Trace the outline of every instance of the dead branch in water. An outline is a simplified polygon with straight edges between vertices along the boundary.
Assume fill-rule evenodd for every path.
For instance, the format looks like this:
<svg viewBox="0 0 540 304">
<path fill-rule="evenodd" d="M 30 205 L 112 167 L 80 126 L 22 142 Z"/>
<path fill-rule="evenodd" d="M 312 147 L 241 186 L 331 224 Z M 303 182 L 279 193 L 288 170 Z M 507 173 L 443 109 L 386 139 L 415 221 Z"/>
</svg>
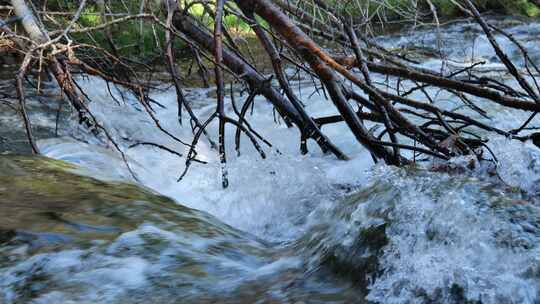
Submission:
<svg viewBox="0 0 540 304">
<path fill-rule="evenodd" d="M 516 38 L 485 20 L 470 0 L 455 5 L 479 25 L 506 71 L 519 86 L 513 87 L 487 74 L 477 74 L 476 69 L 483 64 L 474 62 L 455 71 L 434 71 L 421 68 L 400 51 L 392 50 L 379 45 L 370 36 L 388 13 L 399 16 L 402 22 L 416 26 L 428 18 L 441 27 L 435 6 L 428 0 L 425 8 L 414 6 L 415 10 L 385 6 L 383 1 L 376 14 L 368 10 L 369 5 L 352 7 L 353 3 L 330 5 L 327 1 L 303 0 L 273 1 L 267 0 L 167 1 L 141 2 L 134 13 L 125 10 L 115 11 L 110 1 L 97 1 L 102 23 L 84 27 L 80 21 L 88 4 L 85 0 L 79 1 L 73 12 L 48 12 L 46 3 L 39 12 L 33 10 L 28 0 L 12 0 L 1 8 L 8 11 L 9 22 L 0 20 L 1 40 L 25 55 L 16 78 L 16 86 L 20 110 L 32 150 L 39 153 L 25 104 L 24 81 L 31 68 L 43 67 L 55 80 L 67 103 L 78 113 L 81 124 L 104 134 L 121 155 L 130 170 L 122 145 L 118 144 L 91 112 L 87 104 L 91 101 L 72 77 L 74 72 L 94 75 L 131 93 L 153 121 L 158 130 L 188 149 L 187 154 L 156 143 L 132 141 L 126 148 L 142 145 L 157 147 L 187 160 L 179 179 L 184 177 L 193 162 L 201 162 L 197 157 L 197 145 L 204 134 L 212 148 L 217 147 L 221 165 L 223 188 L 228 186 L 226 135 L 226 125 L 235 128 L 235 149 L 240 156 L 240 140 L 243 133 L 263 159 L 267 155 L 261 143 L 271 146 L 251 125 L 247 113 L 257 96 L 264 96 L 287 126 L 299 130 L 299 145 L 301 153 L 308 153 L 308 141 L 312 141 L 324 152 L 343 160 L 349 158 L 322 129 L 330 124 L 344 123 L 360 145 L 369 151 L 375 161 L 397 166 L 403 166 L 417 161 L 422 154 L 445 161 L 459 155 L 470 155 L 480 161 L 484 160 L 484 151 L 490 133 L 524 141 L 534 136 L 529 126 L 540 110 L 539 71 L 526 49 Z M 176 93 L 178 122 L 182 124 L 183 112 L 188 114 L 193 136 L 190 143 L 164 127 L 157 118 L 152 107 L 156 102 L 148 97 L 151 86 L 140 79 L 139 68 L 154 72 L 153 64 L 143 62 L 135 56 L 122 55 L 122 50 L 114 40 L 112 28 L 137 21 L 138 41 L 142 41 L 145 23 L 151 28 L 158 51 L 156 57 L 161 59 Z M 182 69 L 177 41 L 182 42 L 190 52 L 205 85 L 211 81 L 207 71 L 213 69 L 216 89 L 216 109 L 206 120 L 197 115 L 184 91 L 188 85 L 184 80 L 192 68 Z M 335 106 L 336 115 L 314 118 L 291 82 L 301 74 L 313 83 L 317 92 Z M 517 128 L 506 130 L 494 127 L 488 122 L 489 116 L 479 101 L 485 106 L 486 102 L 505 108 L 530 112 L 529 119 L 519 123 Z M 440 91 L 450 94 L 479 117 L 441 107 L 436 100 Z M 523 57 L 524 68 L 513 62 L 496 40 L 496 33 L 516 45 Z M 106 46 L 79 41 L 84 34 L 95 41 L 93 33 L 105 30 Z M 232 89 L 233 83 L 250 92 L 240 107 Z M 217 145 L 208 127 L 215 119 L 218 124 Z M 267 61 L 271 71 L 262 71 L 254 53 Z M 258 43 L 255 49 L 244 46 L 246 38 Z M 444 62 L 440 42 L 435 53 Z M 233 113 L 225 112 L 227 102 L 232 105 Z M 225 20 L 236 19 L 237 29 Z M 231 84 L 230 97 L 226 93 L 227 81 Z M 25 31 L 16 30 L 14 26 L 20 24 Z M 163 31 L 163 38 L 156 34 L 156 29 Z M 377 82 L 385 76 L 386 83 Z"/>
</svg>

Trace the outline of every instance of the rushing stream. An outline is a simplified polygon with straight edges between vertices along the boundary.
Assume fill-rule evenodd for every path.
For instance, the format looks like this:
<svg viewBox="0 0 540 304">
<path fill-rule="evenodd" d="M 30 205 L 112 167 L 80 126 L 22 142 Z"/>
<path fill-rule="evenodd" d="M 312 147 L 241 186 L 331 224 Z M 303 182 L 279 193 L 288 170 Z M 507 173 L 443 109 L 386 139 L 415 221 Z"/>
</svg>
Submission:
<svg viewBox="0 0 540 304">
<path fill-rule="evenodd" d="M 487 165 L 456 173 L 430 172 L 421 166 L 401 169 L 375 164 L 342 123 L 324 128 L 324 132 L 353 159 L 344 163 L 321 153 L 313 143 L 307 156 L 298 152 L 299 132 L 275 123 L 271 105 L 259 98 L 249 121 L 274 146 L 263 161 L 244 137 L 240 157 L 234 150 L 234 129 L 228 131 L 230 188 L 222 189 L 218 155 L 203 138 L 198 148 L 198 158 L 209 164 L 195 163 L 181 182 L 176 182 L 185 165 L 185 159 L 154 147 L 142 145 L 129 148 L 135 142 L 153 142 L 187 154 L 187 147 L 162 134 L 134 99 L 121 99 L 121 92 L 112 89 L 117 98 L 112 99 L 104 81 L 91 78 L 79 80 L 92 100 L 91 109 L 124 150 L 139 182 L 135 182 L 120 156 L 106 140 L 81 127 L 67 112 L 56 118 L 56 102 L 49 106 L 30 100 L 31 116 L 38 131 L 39 147 L 46 158 L 0 155 L 0 303 L 447 303 L 540 303 L 540 149 L 531 143 L 516 142 L 492 135 L 488 146 L 499 156 L 497 168 Z M 486 61 L 476 70 L 497 77 L 502 67 L 476 24 L 455 24 L 436 30 L 425 30 L 379 38 L 383 45 L 395 48 L 422 48 L 427 53 L 417 58 L 425 69 L 458 69 L 471 62 Z M 192 136 L 188 121 L 179 126 L 174 90 L 166 88 L 152 95 L 164 108 L 155 106 L 156 116 L 164 128 L 188 142 Z M 510 32 L 529 48 L 531 56 L 540 63 L 540 24 L 502 21 Z M 8 109 L 0 109 L 0 147 L 5 151 L 22 151 L 21 133 L 13 128 L 20 123 Z M 316 94 L 309 79 L 295 83 L 310 113 L 316 117 L 336 113 L 332 104 Z M 519 126 L 529 114 L 503 108 L 477 99 L 492 118 L 488 124 L 506 128 Z M 188 89 L 187 96 L 200 116 L 210 115 L 216 106 L 210 89 Z M 451 110 L 462 104 L 442 91 L 435 102 Z M 503 48 L 519 63 L 519 51 L 501 37 Z M 439 43 L 446 50 L 444 62 L 429 54 Z M 54 100 L 54 90 L 45 86 L 45 97 Z M 460 158 L 453 160 L 456 168 L 469 160 Z M 217 125 L 210 125 L 210 134 L 216 134 Z M 479 115 L 461 107 L 463 114 Z M 425 100 L 420 92 L 412 97 Z"/>
</svg>

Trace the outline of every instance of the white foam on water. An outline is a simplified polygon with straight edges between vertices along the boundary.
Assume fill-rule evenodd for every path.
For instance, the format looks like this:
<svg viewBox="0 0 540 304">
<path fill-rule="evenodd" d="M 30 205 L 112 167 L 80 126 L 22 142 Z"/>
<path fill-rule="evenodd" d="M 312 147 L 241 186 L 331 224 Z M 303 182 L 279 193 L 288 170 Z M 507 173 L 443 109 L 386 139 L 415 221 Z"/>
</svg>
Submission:
<svg viewBox="0 0 540 304">
<path fill-rule="evenodd" d="M 35 255 L 24 261 L 4 270 L 3 276 L 4 280 L 0 284 L 4 296 L 8 304 L 16 300 L 17 289 L 24 288 L 31 286 L 39 296 L 32 300 L 36 303 L 52 303 L 56 301 L 66 302 L 70 300 L 88 302 L 110 302 L 118 297 L 125 296 L 128 291 L 143 286 L 147 283 L 145 273 L 149 268 L 149 263 L 143 259 L 136 257 L 117 257 L 95 253 L 90 250 L 65 250 L 61 251 Z M 40 280 L 45 280 L 42 286 L 36 282 Z"/>
<path fill-rule="evenodd" d="M 181 204 L 208 212 L 230 225 L 271 241 L 294 240 L 305 233 L 317 218 L 313 213 L 324 213 L 343 192 L 342 188 L 361 188 L 370 182 L 369 176 L 375 171 L 369 154 L 356 141 L 344 124 L 325 127 L 324 132 L 351 157 L 350 161 L 338 161 L 333 156 L 323 155 L 312 142 L 308 156 L 298 152 L 299 136 L 297 131 L 275 123 L 271 105 L 261 98 L 256 99 L 253 115 L 248 117 L 252 127 L 273 144 L 273 148 L 264 147 L 268 157 L 262 160 L 244 135 L 241 156 L 236 156 L 234 148 L 234 128 L 228 125 L 227 142 L 229 189 L 222 189 L 220 166 L 217 152 L 211 149 L 206 139 L 202 137 L 197 149 L 199 158 L 209 164 L 194 163 L 187 175 L 181 182 L 176 182 L 185 165 L 185 159 L 153 147 L 143 146 L 127 149 L 135 141 L 151 142 L 168 147 L 186 156 L 188 148 L 158 131 L 150 118 L 134 100 L 119 104 L 112 100 L 103 81 L 91 77 L 80 82 L 92 99 L 91 110 L 119 143 L 141 184 L 173 198 Z M 371 287 L 370 299 L 391 303 L 401 303 L 416 299 L 419 285 L 429 295 L 435 294 L 437 289 L 455 283 L 463 287 L 467 297 L 494 304 L 515 294 L 516 302 L 533 303 L 538 300 L 538 277 L 523 278 L 518 270 L 538 266 L 538 249 L 524 253 L 502 248 L 496 244 L 493 234 L 509 224 L 488 212 L 479 217 L 477 207 L 472 207 L 468 192 L 460 188 L 437 200 L 399 176 L 390 175 L 384 179 L 392 182 L 396 188 L 407 188 L 410 193 L 403 196 L 401 206 L 392 214 L 394 222 L 389 234 L 390 242 L 382 259 L 386 271 Z M 66 137 L 40 141 L 39 145 L 45 155 L 78 164 L 100 178 L 132 180 L 121 157 L 105 139 L 98 140 L 86 131 L 74 125 L 69 135 L 85 141 L 84 143 Z M 536 193 L 540 176 L 538 148 L 529 143 L 510 142 L 502 136 L 492 136 L 489 144 L 499 157 L 498 173 L 506 184 Z M 144 273 L 148 266 L 145 260 L 111 260 L 119 265 L 115 274 L 100 268 L 85 273 L 85 280 L 91 278 L 110 285 L 111 290 L 123 284 L 126 289 L 145 283 Z M 154 105 L 156 116 L 164 128 L 184 141 L 190 143 L 192 136 L 187 119 L 181 127 L 176 118 L 176 99 L 172 90 L 153 95 L 166 109 Z M 486 39 L 476 36 L 474 26 L 469 34 L 474 39 L 455 48 L 447 55 L 457 62 L 467 62 L 481 59 L 487 61 L 486 69 L 500 68 Z M 493 117 L 489 124 L 505 128 L 516 127 L 528 117 L 527 113 L 505 109 L 490 103 L 488 111 Z M 337 113 L 332 104 L 313 92 L 313 87 L 304 87 L 302 98 L 307 104 L 307 111 L 314 117 Z M 190 98 L 198 115 L 207 116 L 214 110 L 215 100 L 207 95 L 208 90 L 189 90 Z M 356 221 L 334 223 L 335 237 L 347 247 L 353 242 L 346 231 L 354 231 L 365 217 L 359 210 L 351 215 Z M 433 45 L 437 35 L 431 32 L 413 34 L 390 43 L 400 46 L 415 42 Z M 276 262 L 254 270 L 264 273 L 295 266 L 298 260 Z M 463 27 L 455 26 L 445 30 L 442 35 L 448 42 L 463 40 Z M 538 24 L 515 27 L 510 31 L 522 38 L 538 31 Z M 120 237 L 115 246 L 128 246 L 137 240 L 140 230 Z M 443 94 L 434 102 L 450 109 L 455 108 L 457 101 Z M 434 59 L 424 63 L 423 67 L 438 70 L 443 61 Z M 442 240 L 433 243 L 426 234 L 429 229 L 436 230 Z M 43 302 L 58 300 L 58 293 L 53 292 L 42 297 Z M 499 37 L 502 45 L 510 53 L 516 53 L 510 43 Z M 214 122 L 207 130 L 216 142 L 217 126 Z M 245 267 L 244 263 L 232 266 L 233 260 L 223 260 L 227 267 Z M 59 252 L 55 258 L 69 262 L 70 257 Z M 411 97 L 424 100 L 420 92 Z M 229 99 L 226 112 L 232 113 Z M 488 104 L 481 100 L 474 100 L 480 104 Z M 29 261 L 20 267 L 30 267 Z M 121 280 L 133 274 L 133 279 Z M 464 111 L 475 117 L 475 113 Z"/>
<path fill-rule="evenodd" d="M 404 299 L 417 299 L 420 303 L 431 298 L 439 301 L 450 300 L 450 290 L 454 287 L 462 288 L 465 299 L 481 301 L 485 303 L 535 303 L 540 293 L 540 281 L 536 272 L 540 266 L 540 249 L 537 245 L 540 230 L 537 222 L 540 218 L 540 207 L 530 202 L 505 200 L 504 196 L 510 197 L 509 193 L 491 194 L 481 191 L 484 186 L 477 180 L 464 181 L 459 179 L 453 182 L 451 177 L 439 181 L 446 186 L 435 185 L 432 181 L 412 178 L 395 186 L 400 189 L 398 201 L 390 208 L 388 229 L 389 245 L 385 248 L 382 263 L 385 272 L 371 287 L 370 299 L 387 303 L 403 303 Z M 371 217 L 356 211 L 353 215 L 358 222 L 364 222 Z M 506 203 L 506 207 L 495 205 Z M 362 208 L 377 208 L 370 206 Z"/>
<path fill-rule="evenodd" d="M 233 226 L 260 236 L 267 236 L 281 239 L 297 235 L 293 224 L 297 217 L 304 217 L 317 202 L 335 195 L 333 188 L 336 184 L 359 184 L 372 161 L 364 149 L 358 146 L 344 125 L 327 128 L 329 135 L 341 135 L 336 140 L 354 159 L 349 162 L 338 161 L 334 157 L 322 154 L 314 144 L 310 144 L 311 153 L 305 156 L 299 154 L 299 135 L 297 131 L 274 123 L 271 105 L 262 99 L 257 100 L 253 116 L 249 117 L 251 125 L 273 144 L 274 148 L 264 147 L 268 158 L 262 159 L 243 135 L 241 156 L 237 157 L 234 148 L 234 129 L 230 126 L 227 134 L 229 183 L 229 189 L 222 189 L 219 162 L 216 151 L 211 149 L 206 139 L 202 138 L 197 149 L 199 159 L 209 164 L 193 163 L 187 175 L 180 183 L 176 181 L 185 167 L 185 159 L 154 147 L 142 146 L 127 149 L 128 142 L 123 142 L 122 138 L 161 144 L 187 156 L 188 148 L 158 131 L 148 115 L 129 104 L 119 105 L 112 101 L 102 81 L 92 78 L 81 84 L 90 89 L 92 101 L 90 108 L 121 144 L 130 163 L 141 183 L 190 207 L 206 211 Z M 130 175 L 120 156 L 112 147 L 104 148 L 98 145 L 98 141 L 77 127 L 75 137 L 85 139 L 88 144 L 64 138 L 40 141 L 40 147 L 45 155 L 78 164 L 101 177 L 129 179 Z M 164 128 L 187 142 L 191 142 L 192 135 L 187 120 L 184 126 L 179 125 L 176 114 L 176 102 L 173 92 L 167 91 L 154 97 L 168 109 L 155 108 L 157 117 Z M 327 101 L 313 96 L 308 110 L 316 116 L 318 112 L 325 113 L 332 109 Z M 203 116 L 213 110 L 212 100 L 203 95 L 198 95 L 198 102 L 204 105 L 197 110 Z M 216 124 L 211 124 L 209 131 L 215 142 Z M 311 94 L 305 89 L 304 95 Z"/>
</svg>

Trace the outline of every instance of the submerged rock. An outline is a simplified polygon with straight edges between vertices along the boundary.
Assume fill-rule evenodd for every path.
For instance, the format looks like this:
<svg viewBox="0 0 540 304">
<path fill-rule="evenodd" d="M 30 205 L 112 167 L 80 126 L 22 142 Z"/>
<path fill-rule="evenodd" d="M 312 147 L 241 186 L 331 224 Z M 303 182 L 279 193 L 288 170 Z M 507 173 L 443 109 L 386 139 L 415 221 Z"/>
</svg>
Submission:
<svg viewBox="0 0 540 304">
<path fill-rule="evenodd" d="M 378 303 L 538 303 L 540 295 L 540 205 L 536 197 L 527 196 L 521 192 L 506 192 L 496 184 L 474 178 L 436 173 L 413 169 L 398 169 L 384 168 L 370 183 L 340 202 L 320 211 L 312 220 L 319 223 L 296 245 L 311 254 L 312 267 L 330 268 L 339 275 L 344 275 L 356 282 L 358 288 L 366 290 L 368 300 Z"/>
<path fill-rule="evenodd" d="M 63 100 L 60 95 L 56 90 L 55 84 L 44 79 L 42 79 L 40 91 L 28 85 L 25 88 L 27 96 L 26 107 L 32 126 L 33 136 L 36 140 L 55 137 L 59 134 L 64 134 L 66 127 L 67 119 L 70 115 L 70 110 L 68 106 L 63 104 Z M 15 89 L 13 76 L 17 72 L 9 69 L 4 70 L 0 69 L 0 91 L 14 98 L 5 98 L 0 101 L 0 153 L 32 154 L 32 150 L 28 140 L 20 111 L 20 106 Z"/>
<path fill-rule="evenodd" d="M 77 168 L 64 162 L 43 158 L 4 155 L 0 157 L 0 285 L 0 303 L 216 303 L 236 303 L 240 300 L 247 302 L 288 302 L 305 301 L 310 303 L 333 302 L 348 302 L 359 298 L 358 293 L 345 282 L 334 284 L 336 280 L 306 277 L 299 256 L 287 255 L 250 235 L 231 228 L 209 215 L 180 205 L 170 199 L 130 184 L 105 182 L 75 174 Z"/>
</svg>

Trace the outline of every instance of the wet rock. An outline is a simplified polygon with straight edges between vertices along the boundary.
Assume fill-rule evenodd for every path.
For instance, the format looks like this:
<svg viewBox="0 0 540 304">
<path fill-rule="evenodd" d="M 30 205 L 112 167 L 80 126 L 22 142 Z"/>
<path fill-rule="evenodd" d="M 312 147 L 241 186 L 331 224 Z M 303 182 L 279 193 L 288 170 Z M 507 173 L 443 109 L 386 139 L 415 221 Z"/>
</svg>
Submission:
<svg viewBox="0 0 540 304">
<path fill-rule="evenodd" d="M 539 295 L 540 281 L 538 274 L 540 267 L 539 251 L 540 237 L 540 206 L 536 198 L 525 195 L 521 192 L 505 192 L 501 186 L 491 182 L 465 176 L 436 173 L 413 168 L 405 169 L 393 169 L 385 168 L 380 175 L 376 175 L 369 184 L 313 218 L 320 223 L 307 233 L 308 237 L 302 240 L 298 248 L 308 248 L 306 254 L 311 257 L 311 267 L 315 269 L 325 269 L 331 274 L 345 277 L 366 293 L 367 300 L 376 303 L 536 303 Z"/>
<path fill-rule="evenodd" d="M 1 97 L 10 96 L 14 98 L 3 98 L 0 102 L 0 154 L 7 153 L 31 154 L 32 150 L 29 144 L 24 125 L 19 112 L 19 105 L 13 79 L 13 75 L 0 69 L 0 92 L 3 93 Z M 62 101 L 61 97 L 55 90 L 52 83 L 44 81 L 41 84 L 41 91 L 38 93 L 36 89 L 32 87 L 26 87 L 27 103 L 26 107 L 32 124 L 33 137 L 37 140 L 55 137 L 57 133 L 57 121 L 58 103 Z M 60 133 L 64 130 L 69 114 L 69 106 L 63 106 L 58 117 L 58 130 Z"/>
<path fill-rule="evenodd" d="M 0 228 L 0 245 L 4 243 L 6 243 L 12 239 L 16 236 L 16 232 L 14 230 L 4 229 Z"/>
<path fill-rule="evenodd" d="M 236 303 L 240 301 L 272 303 L 291 302 L 321 303 L 326 301 L 348 303 L 360 298 L 359 292 L 348 283 L 333 278 L 308 276 L 296 255 L 276 249 L 250 235 L 227 226 L 208 214 L 184 207 L 169 199 L 132 184 L 105 182 L 75 174 L 79 170 L 75 166 L 45 158 L 8 155 L 0 155 L 0 273 L 0 303 L 178 303 Z"/>
</svg>

